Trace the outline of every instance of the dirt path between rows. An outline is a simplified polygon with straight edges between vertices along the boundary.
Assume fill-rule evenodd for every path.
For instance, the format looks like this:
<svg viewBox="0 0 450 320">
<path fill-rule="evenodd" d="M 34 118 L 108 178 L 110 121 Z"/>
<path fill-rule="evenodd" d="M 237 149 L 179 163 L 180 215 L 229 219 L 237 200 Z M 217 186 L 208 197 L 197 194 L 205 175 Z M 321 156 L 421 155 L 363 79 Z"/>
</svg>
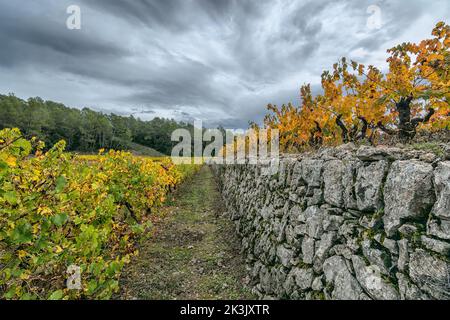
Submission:
<svg viewBox="0 0 450 320">
<path fill-rule="evenodd" d="M 127 267 L 121 280 L 121 291 L 119 299 L 143 299 L 147 300 L 166 299 L 255 299 L 246 285 L 248 279 L 244 261 L 240 252 L 240 244 L 235 234 L 233 225 L 223 214 L 223 208 L 220 196 L 212 174 L 208 167 L 204 166 L 197 174 L 181 186 L 163 210 L 166 217 L 154 227 L 158 231 L 151 237 L 141 243 L 139 256 Z"/>
</svg>

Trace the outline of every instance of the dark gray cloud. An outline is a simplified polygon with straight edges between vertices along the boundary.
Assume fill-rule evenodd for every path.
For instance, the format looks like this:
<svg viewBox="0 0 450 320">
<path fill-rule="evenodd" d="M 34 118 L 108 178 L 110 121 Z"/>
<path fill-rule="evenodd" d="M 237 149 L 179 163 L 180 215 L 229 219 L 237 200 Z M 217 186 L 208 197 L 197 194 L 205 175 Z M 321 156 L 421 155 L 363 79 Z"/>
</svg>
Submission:
<svg viewBox="0 0 450 320">
<path fill-rule="evenodd" d="M 114 43 L 104 39 L 100 39 L 88 33 L 75 33 L 65 27 L 65 19 L 50 19 L 37 14 L 32 14 L 23 6 L 19 7 L 15 4 L 3 4 L 0 1 L 0 21 L 1 26 L 0 31 L 0 38 L 2 41 L 1 59 L 0 64 L 7 66 L 13 64 L 25 64 L 29 62 L 34 64 L 47 59 L 49 54 L 53 59 L 56 55 L 78 58 L 103 57 L 107 59 L 125 56 L 130 53 L 127 48 L 122 47 L 119 43 Z M 52 7 L 59 16 L 64 17 L 67 6 Z M 51 61 L 51 64 L 60 63 L 63 61 Z"/>
<path fill-rule="evenodd" d="M 21 2 L 0 0 L 0 93 L 13 92 L 22 97 L 37 96 L 62 102 L 73 107 L 87 107 L 123 115 L 134 114 L 146 119 L 158 116 L 184 120 L 201 119 L 211 126 L 246 127 L 249 121 L 262 121 L 268 102 L 279 105 L 289 102 L 299 103 L 299 86 L 311 82 L 315 91 L 320 89 L 320 74 L 343 55 L 368 64 L 385 67 L 386 49 L 404 41 L 416 41 L 428 36 L 434 24 L 440 20 L 449 21 L 449 5 L 447 0 L 435 0 L 432 7 L 426 0 L 409 1 L 406 5 L 402 0 L 387 1 L 313 0 L 157 0 L 46 0 Z M 70 30 L 66 29 L 67 7 L 74 4 L 81 7 L 82 30 Z M 372 13 L 367 8 L 375 4 L 381 12 L 381 28 L 370 28 L 367 23 Z"/>
</svg>

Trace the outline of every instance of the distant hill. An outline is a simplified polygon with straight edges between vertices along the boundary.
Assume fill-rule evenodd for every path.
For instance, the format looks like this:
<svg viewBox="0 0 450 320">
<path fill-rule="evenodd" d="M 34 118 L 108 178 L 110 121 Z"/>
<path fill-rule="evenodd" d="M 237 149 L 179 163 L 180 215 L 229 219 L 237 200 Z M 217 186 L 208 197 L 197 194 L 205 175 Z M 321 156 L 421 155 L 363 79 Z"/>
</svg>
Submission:
<svg viewBox="0 0 450 320">
<path fill-rule="evenodd" d="M 155 157 L 162 157 L 167 156 L 162 153 L 152 148 L 142 145 L 135 143 L 130 143 L 130 151 L 131 151 L 135 154 L 144 156 Z"/>
</svg>

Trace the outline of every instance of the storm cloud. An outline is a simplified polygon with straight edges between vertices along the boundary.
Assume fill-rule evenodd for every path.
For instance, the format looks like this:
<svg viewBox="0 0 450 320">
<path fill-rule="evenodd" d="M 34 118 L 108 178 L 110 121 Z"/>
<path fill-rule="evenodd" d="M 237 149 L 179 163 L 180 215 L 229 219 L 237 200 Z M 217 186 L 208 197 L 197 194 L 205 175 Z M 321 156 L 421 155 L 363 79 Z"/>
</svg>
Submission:
<svg viewBox="0 0 450 320">
<path fill-rule="evenodd" d="M 249 121 L 261 122 L 267 104 L 299 103 L 299 86 L 310 82 L 317 93 L 320 87 L 320 74 L 344 55 L 364 63 L 385 67 L 386 49 L 406 41 L 417 41 L 428 36 L 435 23 L 441 20 L 449 22 L 450 6 L 447 0 L 428 1 L 422 0 L 415 1 L 285 0 L 121 0 L 63 0 L 17 1 L 0 0 L 0 94 L 13 93 L 20 97 L 39 96 L 47 100 L 54 100 L 73 107 L 89 107 L 98 110 L 148 119 L 158 116 L 184 120 L 201 119 L 209 126 L 221 125 L 232 128 L 246 127 Z M 71 5 L 78 5 L 81 10 L 81 30 L 70 30 L 66 27 L 67 9 Z M 380 10 L 381 28 L 371 28 L 368 21 L 374 13 L 367 8 L 374 5 Z"/>
</svg>

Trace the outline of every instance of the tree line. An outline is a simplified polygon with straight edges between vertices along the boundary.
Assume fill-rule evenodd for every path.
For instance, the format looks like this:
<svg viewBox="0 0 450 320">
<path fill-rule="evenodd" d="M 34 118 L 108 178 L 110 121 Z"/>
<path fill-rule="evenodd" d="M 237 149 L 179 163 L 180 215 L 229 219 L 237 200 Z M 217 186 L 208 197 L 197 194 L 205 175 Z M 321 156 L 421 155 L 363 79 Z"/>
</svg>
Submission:
<svg viewBox="0 0 450 320">
<path fill-rule="evenodd" d="M 121 150 L 133 150 L 136 144 L 152 148 L 166 155 L 170 155 L 172 148 L 177 142 L 171 142 L 171 134 L 175 129 L 183 128 L 193 132 L 194 128 L 192 124 L 157 117 L 149 121 L 144 121 L 132 116 L 127 117 L 97 112 L 87 108 L 81 110 L 67 107 L 63 104 L 44 100 L 38 97 L 24 100 L 11 94 L 7 95 L 0 95 L 0 129 L 7 128 L 19 128 L 26 137 L 36 136 L 45 143 L 48 149 L 61 140 L 66 140 L 68 151 L 95 152 L 101 148 Z"/>
</svg>

